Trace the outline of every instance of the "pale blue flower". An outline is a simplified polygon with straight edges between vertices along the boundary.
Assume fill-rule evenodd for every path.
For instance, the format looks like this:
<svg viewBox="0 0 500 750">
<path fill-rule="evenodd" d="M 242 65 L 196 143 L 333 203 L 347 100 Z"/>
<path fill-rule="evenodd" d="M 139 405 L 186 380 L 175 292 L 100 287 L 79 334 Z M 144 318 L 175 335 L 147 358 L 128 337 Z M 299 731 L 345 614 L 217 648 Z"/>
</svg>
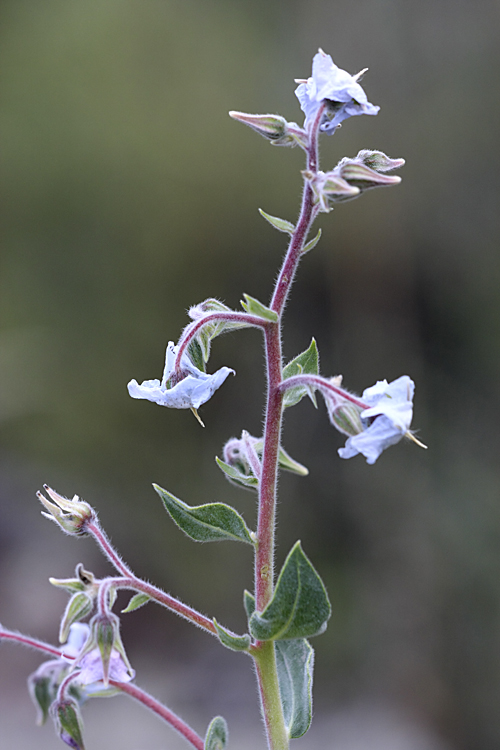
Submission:
<svg viewBox="0 0 500 750">
<path fill-rule="evenodd" d="M 190 408 L 196 410 L 204 403 L 210 399 L 213 394 L 223 383 L 230 374 L 234 374 L 233 370 L 227 367 L 223 367 L 211 375 L 204 373 L 193 364 L 187 354 L 182 355 L 180 378 L 175 384 L 171 383 L 175 377 L 174 366 L 178 348 L 170 341 L 167 345 L 165 366 L 161 383 L 158 379 L 145 381 L 140 386 L 135 379 L 128 383 L 128 390 L 131 397 L 139 399 L 146 399 L 157 404 L 173 408 L 184 409 Z"/>
<path fill-rule="evenodd" d="M 386 448 L 400 441 L 405 435 L 411 437 L 409 430 L 413 413 L 413 405 L 414 383 L 406 374 L 388 384 L 386 380 L 377 382 L 377 384 L 367 389 L 363 393 L 362 399 L 369 407 L 361 412 L 360 416 L 366 428 L 358 434 L 349 437 L 344 448 L 340 448 L 338 452 L 342 458 L 350 458 L 360 453 L 366 457 L 368 464 L 373 464 Z"/>
<path fill-rule="evenodd" d="M 319 129 L 331 135 L 341 122 L 349 117 L 363 114 L 376 115 L 380 108 L 369 103 L 363 89 L 357 81 L 360 75 L 354 77 L 334 64 L 330 56 L 319 50 L 313 59 L 312 76 L 305 81 L 301 81 L 295 92 L 301 107 L 306 116 L 305 127 L 313 120 L 322 102 L 326 100 L 327 106 Z"/>
</svg>

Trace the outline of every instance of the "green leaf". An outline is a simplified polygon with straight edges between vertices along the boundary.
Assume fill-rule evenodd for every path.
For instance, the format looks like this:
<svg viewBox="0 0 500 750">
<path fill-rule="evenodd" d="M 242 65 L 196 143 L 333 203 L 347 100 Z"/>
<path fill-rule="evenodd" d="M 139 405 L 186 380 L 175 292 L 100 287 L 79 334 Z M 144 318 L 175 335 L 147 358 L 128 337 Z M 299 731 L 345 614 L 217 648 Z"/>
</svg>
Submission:
<svg viewBox="0 0 500 750">
<path fill-rule="evenodd" d="M 304 735 L 310 726 L 312 718 L 312 689 L 314 658 L 314 651 L 306 639 L 295 639 L 284 641 L 277 641 L 275 645 L 279 687 L 285 722 L 290 739 L 295 739 Z"/>
<path fill-rule="evenodd" d="M 217 457 L 216 456 L 216 461 L 219 467 L 226 475 L 230 480 L 239 485 L 248 488 L 258 488 L 259 480 L 253 475 L 247 475 L 243 473 L 236 468 L 226 463 Z"/>
<path fill-rule="evenodd" d="M 259 213 L 273 226 L 280 231 L 292 235 L 295 230 L 294 225 L 290 222 L 270 215 L 265 212 L 259 208 Z"/>
<path fill-rule="evenodd" d="M 255 611 L 255 598 L 248 590 L 244 590 L 244 605 L 247 616 L 249 620 Z"/>
<path fill-rule="evenodd" d="M 250 635 L 259 640 L 306 638 L 320 634 L 326 629 L 326 624 L 331 614 L 331 608 L 325 588 L 318 574 L 304 553 L 298 541 L 289 553 L 278 578 L 273 598 L 262 613 L 254 612 L 249 621 Z"/>
<path fill-rule="evenodd" d="M 163 502 L 166 509 L 176 524 L 191 538 L 196 541 L 205 542 L 226 540 L 241 541 L 254 545 L 251 534 L 243 519 L 235 509 L 222 503 L 214 503 L 193 507 L 189 506 L 157 485 L 153 485 Z"/>
<path fill-rule="evenodd" d="M 278 460 L 280 468 L 302 476 L 306 476 L 309 474 L 309 470 L 303 465 L 296 461 L 280 446 Z M 262 455 L 264 440 L 258 440 L 254 446 L 259 457 Z"/>
<path fill-rule="evenodd" d="M 254 315 L 270 322 L 278 322 L 278 314 L 264 305 L 262 303 L 246 294 L 244 294 L 245 302 L 241 301 L 241 304 L 244 310 L 250 314 Z"/>
<path fill-rule="evenodd" d="M 283 369 L 283 381 L 293 376 L 302 374 L 319 375 L 319 356 L 315 340 L 313 337 L 309 348 L 290 361 Z M 297 404 L 307 394 L 316 406 L 316 401 L 314 388 L 307 386 L 297 386 L 286 391 L 283 400 L 283 404 L 285 408 Z"/>
<path fill-rule="evenodd" d="M 224 750 L 227 743 L 228 731 L 227 724 L 223 717 L 217 715 L 211 722 L 208 727 L 207 730 L 204 743 L 204 750 Z"/>
<path fill-rule="evenodd" d="M 145 605 L 150 600 L 149 596 L 143 593 L 138 593 L 131 598 L 126 608 L 121 611 L 123 613 L 128 613 L 133 611 Z"/>
<path fill-rule="evenodd" d="M 303 249 L 301 254 L 303 255 L 307 253 L 314 248 L 319 241 L 321 237 L 322 231 L 323 230 L 319 229 L 317 235 L 305 245 Z"/>
<path fill-rule="evenodd" d="M 218 624 L 215 618 L 212 619 L 217 632 L 220 642 L 229 649 L 235 651 L 248 651 L 251 642 L 251 638 L 249 634 L 246 634 L 242 636 L 237 636 Z"/>
</svg>

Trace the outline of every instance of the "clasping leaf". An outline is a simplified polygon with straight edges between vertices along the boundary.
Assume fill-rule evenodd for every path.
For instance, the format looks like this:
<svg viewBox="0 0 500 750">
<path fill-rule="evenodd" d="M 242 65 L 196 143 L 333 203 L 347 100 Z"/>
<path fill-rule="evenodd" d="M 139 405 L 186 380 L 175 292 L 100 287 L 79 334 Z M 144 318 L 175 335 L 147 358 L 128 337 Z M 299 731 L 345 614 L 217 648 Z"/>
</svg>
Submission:
<svg viewBox="0 0 500 750">
<path fill-rule="evenodd" d="M 251 533 L 240 514 L 234 508 L 222 503 L 214 503 L 191 507 L 157 485 L 153 485 L 163 502 L 166 509 L 178 527 L 186 533 L 191 539 L 201 542 L 206 542 L 226 540 L 241 541 L 254 545 Z"/>
<path fill-rule="evenodd" d="M 273 598 L 262 613 L 255 611 L 249 619 L 249 629 L 252 636 L 259 640 L 306 638 L 320 634 L 326 629 L 326 624 L 331 614 L 331 607 L 323 582 L 302 549 L 299 540 L 294 546 L 288 556 L 279 575 Z"/>
<path fill-rule="evenodd" d="M 284 717 L 290 739 L 295 739 L 304 735 L 310 726 L 312 718 L 312 691 L 314 651 L 306 639 L 295 639 L 293 640 L 279 641 L 275 643 L 279 688 Z"/>
<path fill-rule="evenodd" d="M 219 639 L 222 644 L 231 650 L 236 651 L 248 651 L 251 642 L 251 638 L 249 634 L 246 634 L 242 636 L 235 635 L 222 626 L 213 617 L 213 622 Z"/>
</svg>

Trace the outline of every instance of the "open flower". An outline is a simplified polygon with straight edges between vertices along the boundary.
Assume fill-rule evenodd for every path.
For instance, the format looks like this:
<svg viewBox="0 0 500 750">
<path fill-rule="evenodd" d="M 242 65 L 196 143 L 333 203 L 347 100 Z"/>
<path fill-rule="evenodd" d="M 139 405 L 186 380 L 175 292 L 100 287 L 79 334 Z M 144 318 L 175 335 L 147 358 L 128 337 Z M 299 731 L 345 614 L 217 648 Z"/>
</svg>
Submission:
<svg viewBox="0 0 500 750">
<path fill-rule="evenodd" d="M 295 93 L 306 116 L 305 127 L 313 120 L 322 102 L 326 102 L 325 112 L 320 126 L 321 130 L 332 135 L 342 121 L 350 117 L 363 114 L 376 115 L 380 108 L 368 102 L 366 94 L 358 82 L 359 75 L 353 76 L 336 66 L 330 55 L 325 54 L 320 48 L 313 60 L 312 76 L 304 81 L 300 81 Z"/>
<path fill-rule="evenodd" d="M 223 383 L 230 373 L 234 374 L 234 370 L 227 367 L 223 367 L 211 375 L 204 373 L 193 364 L 187 354 L 182 355 L 180 372 L 174 372 L 174 366 L 178 348 L 170 341 L 167 347 L 165 365 L 162 380 L 148 380 L 139 385 L 135 379 L 128 383 L 128 390 L 131 397 L 139 399 L 145 399 L 163 406 L 181 409 L 190 408 L 196 410 L 204 403 L 210 399 L 213 394 Z"/>
<path fill-rule="evenodd" d="M 344 448 L 340 448 L 338 452 L 342 458 L 350 458 L 360 453 L 366 457 L 368 464 L 373 464 L 386 448 L 398 442 L 405 436 L 412 437 L 409 431 L 413 412 L 413 405 L 414 383 L 406 374 L 388 384 L 386 380 L 380 381 L 363 392 L 362 400 L 370 407 L 361 412 L 360 416 L 364 427 L 363 431 L 358 434 L 349 437 Z"/>
</svg>

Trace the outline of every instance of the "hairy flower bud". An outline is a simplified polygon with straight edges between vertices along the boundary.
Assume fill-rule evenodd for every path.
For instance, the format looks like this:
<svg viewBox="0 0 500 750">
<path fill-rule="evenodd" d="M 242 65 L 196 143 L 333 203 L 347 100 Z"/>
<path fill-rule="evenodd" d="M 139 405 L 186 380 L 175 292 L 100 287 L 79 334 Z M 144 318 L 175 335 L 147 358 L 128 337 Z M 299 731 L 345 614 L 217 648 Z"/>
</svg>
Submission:
<svg viewBox="0 0 500 750">
<path fill-rule="evenodd" d="M 45 484 L 43 487 L 53 502 L 50 502 L 41 492 L 37 492 L 37 496 L 49 513 L 41 512 L 44 516 L 58 524 L 65 533 L 78 536 L 85 535 L 88 522 L 97 520 L 95 512 L 89 504 L 83 501 L 76 495 L 71 500 L 60 495 Z"/>
<path fill-rule="evenodd" d="M 106 688 L 110 679 L 120 682 L 127 682 L 134 678 L 135 673 L 131 666 L 126 654 L 120 635 L 120 625 L 119 618 L 109 611 L 108 613 L 95 615 L 90 622 L 90 633 L 87 641 L 75 660 L 75 668 L 81 669 L 77 679 L 84 685 L 102 681 Z"/>
<path fill-rule="evenodd" d="M 337 202 L 343 200 L 348 200 L 357 197 L 360 192 L 359 188 L 350 184 L 339 174 L 335 170 L 326 173 L 321 171 L 314 173 L 308 170 L 304 170 L 302 174 L 309 183 L 316 199 L 320 206 L 320 211 L 327 213 L 331 211 L 329 204 L 330 201 Z"/>
<path fill-rule="evenodd" d="M 289 123 L 282 116 L 269 114 L 263 115 L 253 115 L 231 110 L 229 114 L 232 118 L 241 122 L 251 127 L 254 131 L 271 141 L 273 145 L 287 146 L 292 147 L 299 145 L 305 148 L 307 136 L 304 130 L 295 123 Z"/>
<path fill-rule="evenodd" d="M 70 698 L 56 701 L 52 704 L 50 711 L 53 718 L 56 731 L 62 741 L 75 750 L 84 750 L 83 735 L 83 724 L 78 703 L 74 700 Z"/>
</svg>

